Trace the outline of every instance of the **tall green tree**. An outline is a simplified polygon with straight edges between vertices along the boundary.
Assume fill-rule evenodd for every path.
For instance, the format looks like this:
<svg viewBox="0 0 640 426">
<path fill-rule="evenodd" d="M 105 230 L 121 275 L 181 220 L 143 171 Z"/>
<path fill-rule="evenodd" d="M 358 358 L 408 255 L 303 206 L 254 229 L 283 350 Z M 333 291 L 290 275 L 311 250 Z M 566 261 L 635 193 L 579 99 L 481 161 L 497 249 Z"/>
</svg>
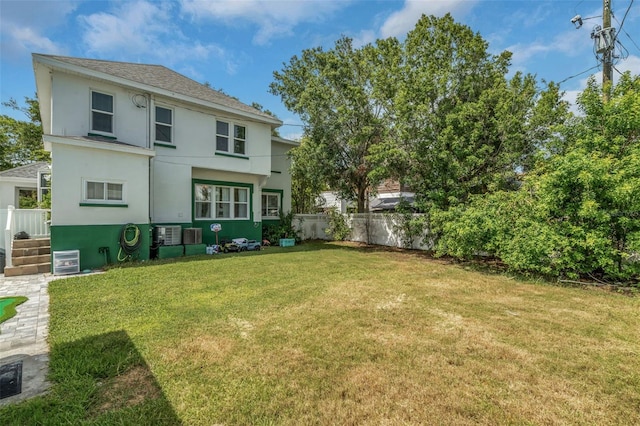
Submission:
<svg viewBox="0 0 640 426">
<path fill-rule="evenodd" d="M 25 102 L 26 106 L 20 106 L 15 99 L 11 99 L 7 102 L 3 102 L 3 105 L 17 111 L 24 113 L 28 121 L 21 121 L 6 115 L 0 115 L 0 170 L 4 170 L 37 161 L 45 161 L 49 159 L 49 154 L 43 149 L 42 134 L 43 133 L 38 101 L 35 99 L 25 97 Z"/>
<path fill-rule="evenodd" d="M 376 70 L 369 51 L 373 45 L 358 49 L 354 47 L 351 39 L 344 37 L 337 41 L 333 48 L 326 51 L 321 48 L 305 49 L 300 57 L 294 56 L 282 70 L 274 73 L 274 81 L 270 87 L 271 93 L 279 95 L 288 109 L 298 114 L 302 119 L 309 149 L 304 152 L 309 161 L 317 162 L 321 169 L 316 176 L 344 199 L 356 201 L 358 212 L 365 212 L 369 191 L 378 184 L 371 174 L 374 166 L 371 162 L 370 156 L 373 147 L 381 142 L 385 134 L 384 107 L 375 97 L 376 91 L 372 84 L 373 76 Z"/>
<path fill-rule="evenodd" d="M 323 156 L 323 152 L 315 152 L 321 148 L 309 142 L 309 138 L 303 138 L 299 146 L 295 147 L 290 151 L 291 165 L 292 191 L 292 211 L 298 214 L 302 214 L 315 213 L 316 209 L 317 199 L 321 192 L 327 189 L 324 178 L 324 170 L 322 165 L 323 161 L 316 161 Z"/>
<path fill-rule="evenodd" d="M 393 176 L 411 186 L 425 210 L 434 208 L 444 209 L 465 202 L 470 195 L 515 187 L 517 174 L 532 165 L 535 155 L 549 138 L 550 125 L 565 118 L 567 107 L 560 99 L 558 87 L 552 84 L 542 93 L 538 91 L 535 76 L 516 73 L 511 79 L 507 78 L 511 54 L 505 51 L 497 55 L 489 54 L 487 41 L 468 27 L 455 22 L 449 14 L 443 17 L 423 16 L 398 49 L 388 49 L 387 54 L 400 56 L 386 61 L 395 75 L 386 82 L 396 88 L 386 92 L 393 97 L 389 104 L 388 125 L 393 135 L 377 148 L 376 157 L 380 166 L 374 173 L 383 176 Z"/>
<path fill-rule="evenodd" d="M 562 276 L 619 279 L 637 278 L 640 273 L 640 77 L 626 73 L 611 90 L 609 102 L 603 102 L 601 86 L 591 79 L 583 93 L 578 98 L 578 105 L 584 115 L 575 118 L 559 128 L 556 136 L 563 149 L 553 150 L 528 175 L 522 188 L 514 192 L 501 192 L 475 197 L 468 206 L 459 206 L 434 217 L 441 234 L 438 244 L 439 252 L 461 257 L 467 257 L 482 252 L 497 256 L 514 270 Z"/>
</svg>

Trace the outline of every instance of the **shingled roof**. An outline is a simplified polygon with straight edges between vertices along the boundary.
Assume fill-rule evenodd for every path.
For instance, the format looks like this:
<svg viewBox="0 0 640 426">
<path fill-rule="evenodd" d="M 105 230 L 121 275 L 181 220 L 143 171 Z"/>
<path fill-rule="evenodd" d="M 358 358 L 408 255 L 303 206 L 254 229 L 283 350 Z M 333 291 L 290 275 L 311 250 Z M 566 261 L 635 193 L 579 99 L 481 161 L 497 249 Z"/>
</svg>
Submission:
<svg viewBox="0 0 640 426">
<path fill-rule="evenodd" d="M 206 86 L 161 65 L 153 65 L 69 57 L 53 55 L 37 54 L 33 55 L 51 59 L 59 62 L 84 68 L 97 72 L 153 87 L 203 101 L 212 103 L 262 117 L 271 122 L 280 120 L 272 116 L 239 101 L 219 91 Z"/>
<path fill-rule="evenodd" d="M 36 162 L 32 163 L 11 169 L 0 171 L 0 177 L 9 177 L 22 178 L 37 179 L 39 171 L 48 167 L 49 164 L 46 162 Z"/>
</svg>

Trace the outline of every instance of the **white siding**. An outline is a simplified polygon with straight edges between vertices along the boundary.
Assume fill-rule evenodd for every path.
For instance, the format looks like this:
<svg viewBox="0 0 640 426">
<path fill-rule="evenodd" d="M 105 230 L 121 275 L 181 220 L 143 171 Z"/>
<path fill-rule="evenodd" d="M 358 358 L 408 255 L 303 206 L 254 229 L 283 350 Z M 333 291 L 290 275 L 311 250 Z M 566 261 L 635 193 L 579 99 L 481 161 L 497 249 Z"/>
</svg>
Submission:
<svg viewBox="0 0 640 426">
<path fill-rule="evenodd" d="M 274 142 L 272 144 L 271 171 L 271 175 L 264 186 L 265 189 L 280 189 L 284 190 L 283 194 L 282 205 L 283 212 L 286 213 L 291 210 L 291 185 L 290 162 L 287 153 L 292 147 L 292 145 Z"/>
<path fill-rule="evenodd" d="M 183 223 L 192 221 L 192 209 L 191 170 L 190 165 L 169 163 L 157 159 L 152 160 L 153 166 L 153 196 L 152 223 Z"/>
<path fill-rule="evenodd" d="M 149 216 L 149 160 L 147 156 L 127 153 L 79 147 L 53 143 L 52 151 L 52 225 L 89 225 L 108 224 L 147 223 Z M 125 202 L 129 207 L 82 207 L 83 179 L 124 182 L 125 186 Z"/>
<path fill-rule="evenodd" d="M 94 80 L 89 80 L 76 76 L 55 72 L 53 78 L 53 104 L 52 113 L 53 117 L 51 134 L 62 136 L 86 136 L 90 133 L 91 101 L 91 89 L 114 96 L 114 134 L 119 141 L 142 147 L 147 147 L 148 119 L 149 108 L 138 108 L 133 101 L 133 97 L 142 93 Z"/>
<path fill-rule="evenodd" d="M 165 99 L 156 99 L 157 104 L 174 108 L 174 149 L 156 145 L 157 158 L 163 161 L 178 164 L 186 164 L 199 168 L 222 170 L 244 173 L 268 175 L 271 169 L 271 158 L 270 125 L 263 124 L 220 115 L 216 115 L 212 112 L 206 113 L 193 108 L 186 108 L 178 104 Z M 217 119 L 244 126 L 246 130 L 246 158 L 234 158 L 227 155 L 215 155 L 216 143 L 216 123 Z"/>
<path fill-rule="evenodd" d="M 19 208 L 19 198 L 18 193 L 19 189 L 26 189 L 37 190 L 37 181 L 34 179 L 10 177 L 8 178 L 0 178 L 0 209 L 7 209 L 9 205 L 13 205 L 15 208 Z"/>
</svg>

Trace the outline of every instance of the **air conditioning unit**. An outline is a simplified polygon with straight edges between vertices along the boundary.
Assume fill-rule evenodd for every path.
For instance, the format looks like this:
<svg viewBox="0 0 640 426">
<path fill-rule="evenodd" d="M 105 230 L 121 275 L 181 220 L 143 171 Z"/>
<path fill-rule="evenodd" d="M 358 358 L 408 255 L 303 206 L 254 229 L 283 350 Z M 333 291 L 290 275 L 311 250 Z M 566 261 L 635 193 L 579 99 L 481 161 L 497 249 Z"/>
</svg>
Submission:
<svg viewBox="0 0 640 426">
<path fill-rule="evenodd" d="M 202 228 L 185 228 L 183 231 L 183 241 L 185 245 L 202 244 Z"/>
<path fill-rule="evenodd" d="M 175 245 L 180 245 L 182 242 L 182 230 L 181 226 L 178 225 L 174 226 L 158 226 L 154 227 L 153 238 L 156 245 L 164 245 L 168 246 Z"/>
</svg>

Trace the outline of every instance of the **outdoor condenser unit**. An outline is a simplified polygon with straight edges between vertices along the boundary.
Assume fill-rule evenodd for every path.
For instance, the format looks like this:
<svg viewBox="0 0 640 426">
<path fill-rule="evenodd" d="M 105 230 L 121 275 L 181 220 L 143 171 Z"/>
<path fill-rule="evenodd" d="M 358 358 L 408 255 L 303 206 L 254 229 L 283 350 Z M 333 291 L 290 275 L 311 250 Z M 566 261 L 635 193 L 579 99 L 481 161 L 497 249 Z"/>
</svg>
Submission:
<svg viewBox="0 0 640 426">
<path fill-rule="evenodd" d="M 177 225 L 178 226 L 158 226 L 154 227 L 154 242 L 158 245 L 180 245 L 182 242 L 182 230 L 181 226 Z"/>
<path fill-rule="evenodd" d="M 183 241 L 185 245 L 202 244 L 202 228 L 185 228 L 183 231 Z"/>
</svg>

